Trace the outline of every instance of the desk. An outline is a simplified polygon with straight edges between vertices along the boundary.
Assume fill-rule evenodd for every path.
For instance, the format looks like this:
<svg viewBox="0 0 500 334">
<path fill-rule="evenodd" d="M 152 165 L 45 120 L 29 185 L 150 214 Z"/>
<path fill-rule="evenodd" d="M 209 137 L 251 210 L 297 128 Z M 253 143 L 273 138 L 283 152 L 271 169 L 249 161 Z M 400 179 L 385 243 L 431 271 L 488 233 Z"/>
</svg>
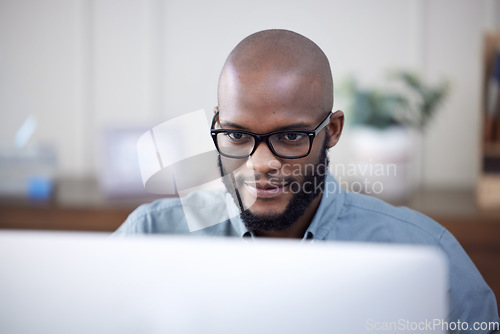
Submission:
<svg viewBox="0 0 500 334">
<path fill-rule="evenodd" d="M 25 201 L 6 199 L 0 200 L 0 228 L 11 229 L 61 230 L 74 231 L 114 231 L 139 204 L 150 202 L 159 196 L 136 198 L 125 197 L 119 198 L 106 198 L 99 190 L 98 183 L 94 180 L 60 180 L 54 198 L 50 201 L 43 203 L 30 203 Z M 497 296 L 497 301 L 500 294 L 500 208 L 487 211 L 479 209 L 475 204 L 474 192 L 470 190 L 419 190 L 407 205 L 412 208 L 428 215 L 447 228 L 455 236 L 465 249 Z"/>
<path fill-rule="evenodd" d="M 23 199 L 0 198 L 0 228 L 19 229 L 31 229 L 77 231 L 115 231 L 132 211 L 141 204 L 151 202 L 161 196 L 154 196 L 132 197 L 128 196 L 109 198 L 104 195 L 100 190 L 98 183 L 95 179 L 84 179 L 79 180 L 65 179 L 58 181 L 53 198 L 47 201 L 30 201 Z"/>
</svg>

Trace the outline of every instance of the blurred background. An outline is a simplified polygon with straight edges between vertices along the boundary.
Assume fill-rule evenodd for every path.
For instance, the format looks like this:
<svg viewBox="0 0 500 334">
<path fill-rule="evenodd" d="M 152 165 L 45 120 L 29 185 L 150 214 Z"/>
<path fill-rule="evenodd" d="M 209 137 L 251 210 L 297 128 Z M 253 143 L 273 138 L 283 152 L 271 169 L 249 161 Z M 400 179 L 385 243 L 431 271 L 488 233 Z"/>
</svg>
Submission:
<svg viewBox="0 0 500 334">
<path fill-rule="evenodd" d="M 315 41 L 330 58 L 337 86 L 346 77 L 352 75 L 363 84 L 372 85 L 384 79 L 387 70 L 402 68 L 417 72 L 430 84 L 446 78 L 451 84 L 450 94 L 428 127 L 418 148 L 423 162 L 420 183 L 425 186 L 455 188 L 474 187 L 479 173 L 482 43 L 485 31 L 496 29 L 499 23 L 500 5 L 498 1 L 413 0 L 409 1 L 386 0 L 280 1 L 257 1 L 245 3 L 234 1 L 183 1 L 169 0 L 125 1 L 121 0 L 27 1 L 1 0 L 0 5 L 0 108 L 1 112 L 0 127 L 2 147 L 12 146 L 17 131 L 29 115 L 36 116 L 37 126 L 27 145 L 51 145 L 57 155 L 57 177 L 98 177 L 100 170 L 100 154 L 103 132 L 107 128 L 135 128 L 146 127 L 185 113 L 201 109 L 211 111 L 216 104 L 216 90 L 218 75 L 228 53 L 244 37 L 259 30 L 270 28 L 283 28 L 296 31 Z M 339 161 L 345 161 L 346 142 L 342 141 L 338 149 Z M 337 97 L 335 109 L 345 108 Z"/>
<path fill-rule="evenodd" d="M 209 115 L 215 105 L 218 75 L 227 55 L 242 38 L 261 29 L 282 28 L 296 31 L 315 41 L 330 58 L 336 85 L 334 108 L 345 110 L 348 125 L 340 143 L 331 153 L 333 173 L 351 183 L 362 180 L 349 178 L 351 163 L 371 168 L 396 164 L 396 170 L 385 169 L 387 178 L 380 180 L 386 188 L 397 188 L 385 198 L 405 203 L 415 197 L 415 189 L 474 190 L 482 174 L 482 126 L 485 78 L 484 42 L 486 33 L 497 30 L 500 24 L 500 0 L 467 1 L 444 0 L 314 1 L 257 1 L 247 4 L 231 1 L 193 1 L 159 0 L 137 1 L 128 0 L 14 1 L 2 0 L 0 6 L 0 196 L 50 200 L 58 190 L 66 189 L 69 195 L 79 193 L 71 187 L 88 187 L 92 182 L 106 198 L 145 195 L 137 163 L 136 144 L 138 137 L 153 126 L 177 116 L 201 109 Z M 406 135 L 385 132 L 381 135 L 357 131 L 357 125 L 385 130 L 375 124 L 359 124 L 359 112 L 367 113 L 366 105 L 376 103 L 352 93 L 352 82 L 356 82 L 357 92 L 374 92 L 375 99 L 389 86 L 386 74 L 398 71 L 414 74 L 431 89 L 445 82 L 447 90 L 424 127 L 415 129 L 394 117 L 383 128 L 398 126 Z M 389 152 L 382 152 L 380 147 L 390 146 Z M 382 102 L 381 111 L 390 109 Z M 351 94 L 344 94 L 350 86 Z"/>
<path fill-rule="evenodd" d="M 306 36 L 318 44 L 330 59 L 336 86 L 335 109 L 345 109 L 348 125 L 340 142 L 331 152 L 332 170 L 339 178 L 346 177 L 348 187 L 359 180 L 350 178 L 350 167 L 365 169 L 396 165 L 396 170 L 383 168 L 381 183 L 392 192 L 384 196 L 394 203 L 403 204 L 428 214 L 452 231 L 469 253 L 489 283 L 499 294 L 500 220 L 499 145 L 487 151 L 482 140 L 486 93 L 493 66 L 488 59 L 500 43 L 500 0 L 348 0 L 272 1 L 98 0 L 0 0 L 0 228 L 111 231 L 117 228 L 136 206 L 155 198 L 144 191 L 137 160 L 136 143 L 141 134 L 154 126 L 178 116 L 201 109 L 209 115 L 215 106 L 218 76 L 227 55 L 240 40 L 256 31 L 272 28 L 290 29 Z M 428 97 L 444 86 L 442 97 L 424 126 L 408 126 L 398 115 L 386 115 L 370 124 L 367 110 L 390 110 L 382 106 L 398 101 L 422 107 L 422 98 L 404 99 L 406 93 L 392 87 L 387 74 L 410 73 L 423 83 L 420 96 Z M 483 165 L 488 152 L 492 153 L 487 174 Z M 488 205 L 477 205 L 477 194 L 482 194 Z"/>
</svg>

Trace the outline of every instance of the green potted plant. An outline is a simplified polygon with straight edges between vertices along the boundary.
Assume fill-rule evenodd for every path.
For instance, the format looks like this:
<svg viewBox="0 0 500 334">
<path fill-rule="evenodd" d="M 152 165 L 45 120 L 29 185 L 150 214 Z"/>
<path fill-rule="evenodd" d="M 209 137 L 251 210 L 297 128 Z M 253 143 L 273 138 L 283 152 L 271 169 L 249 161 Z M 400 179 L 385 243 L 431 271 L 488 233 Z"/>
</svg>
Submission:
<svg viewBox="0 0 500 334">
<path fill-rule="evenodd" d="M 408 199 L 413 188 L 412 176 L 414 168 L 414 153 L 416 148 L 415 137 L 423 132 L 448 94 L 449 90 L 449 83 L 444 81 L 436 85 L 430 85 L 426 83 L 417 75 L 408 71 L 401 70 L 390 73 L 387 83 L 383 88 L 363 88 L 353 79 L 346 80 L 340 90 L 347 103 L 346 118 L 349 126 L 351 151 L 353 160 L 358 169 L 350 179 L 351 185 L 356 185 L 350 190 L 365 192 L 393 202 L 403 202 Z"/>
<path fill-rule="evenodd" d="M 372 89 L 360 88 L 356 81 L 352 78 L 347 81 L 345 89 L 352 100 L 352 124 L 359 125 L 363 125 L 382 129 L 394 126 L 412 127 L 420 131 L 424 130 L 429 121 L 433 116 L 441 103 L 447 95 L 449 90 L 449 83 L 445 81 L 433 86 L 424 83 L 420 77 L 414 73 L 407 71 L 397 71 L 390 74 L 389 79 L 390 88 L 380 89 Z"/>
</svg>

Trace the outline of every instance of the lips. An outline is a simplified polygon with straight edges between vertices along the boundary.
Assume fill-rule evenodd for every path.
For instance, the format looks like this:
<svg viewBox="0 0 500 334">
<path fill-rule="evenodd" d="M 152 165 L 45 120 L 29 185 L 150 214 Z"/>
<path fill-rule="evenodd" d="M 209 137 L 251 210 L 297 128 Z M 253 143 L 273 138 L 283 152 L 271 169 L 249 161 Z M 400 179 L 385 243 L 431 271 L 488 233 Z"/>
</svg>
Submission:
<svg viewBox="0 0 500 334">
<path fill-rule="evenodd" d="M 272 198 L 281 195 L 284 191 L 287 185 L 286 183 L 280 183 L 258 182 L 244 182 L 244 185 L 247 191 L 258 198 Z"/>
</svg>

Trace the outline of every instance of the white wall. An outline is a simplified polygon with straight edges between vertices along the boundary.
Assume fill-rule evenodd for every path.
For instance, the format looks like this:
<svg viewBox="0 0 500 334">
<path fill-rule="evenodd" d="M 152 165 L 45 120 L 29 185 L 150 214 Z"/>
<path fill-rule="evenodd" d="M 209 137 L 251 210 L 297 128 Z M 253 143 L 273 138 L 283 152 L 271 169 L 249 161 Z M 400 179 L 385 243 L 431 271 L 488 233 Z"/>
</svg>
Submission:
<svg viewBox="0 0 500 334">
<path fill-rule="evenodd" d="M 424 73 L 431 80 L 441 77 L 448 77 L 451 82 L 452 94 L 429 128 L 423 144 L 424 160 L 424 175 L 426 184 L 431 186 L 450 185 L 469 185 L 474 183 L 479 172 L 480 123 L 481 109 L 482 71 L 482 59 L 483 35 L 485 31 L 488 12 L 485 12 L 485 2 L 463 0 L 457 1 L 449 0 L 427 1 L 427 9 L 425 17 L 426 26 L 424 42 Z"/>
<path fill-rule="evenodd" d="M 0 135 L 2 145 L 6 145 L 12 141 L 15 131 L 29 113 L 37 114 L 39 126 L 33 138 L 33 142 L 52 142 L 56 144 L 62 159 L 62 171 L 78 174 L 83 171 L 85 163 L 82 155 L 84 147 L 81 137 L 85 124 L 80 106 L 81 100 L 80 43 L 78 23 L 81 15 L 78 1 L 1 1 L 0 6 Z"/>
<path fill-rule="evenodd" d="M 280 1 L 258 0 L 243 3 L 235 1 L 133 0 L 2 0 L 0 4 L 0 142 L 4 146 L 11 140 L 14 130 L 29 112 L 35 112 L 39 120 L 39 127 L 32 142 L 52 142 L 59 150 L 61 175 L 82 176 L 96 173 L 98 166 L 98 136 L 101 128 L 108 125 L 121 126 L 158 123 L 171 117 L 202 108 L 209 110 L 216 104 L 216 87 L 219 71 L 227 55 L 239 40 L 251 33 L 268 28 L 288 28 L 307 36 L 321 46 L 330 59 L 336 80 L 352 72 L 364 81 L 373 83 L 383 78 L 386 69 L 403 67 L 419 69 L 431 82 L 445 76 L 452 81 L 452 93 L 446 104 L 429 128 L 422 143 L 423 183 L 428 186 L 445 187 L 473 187 L 478 170 L 481 56 L 481 42 L 484 29 L 498 25 L 497 4 L 495 0 L 411 0 L 340 0 Z M 337 155 L 340 161 L 345 154 L 346 144 L 341 142 Z"/>
</svg>

